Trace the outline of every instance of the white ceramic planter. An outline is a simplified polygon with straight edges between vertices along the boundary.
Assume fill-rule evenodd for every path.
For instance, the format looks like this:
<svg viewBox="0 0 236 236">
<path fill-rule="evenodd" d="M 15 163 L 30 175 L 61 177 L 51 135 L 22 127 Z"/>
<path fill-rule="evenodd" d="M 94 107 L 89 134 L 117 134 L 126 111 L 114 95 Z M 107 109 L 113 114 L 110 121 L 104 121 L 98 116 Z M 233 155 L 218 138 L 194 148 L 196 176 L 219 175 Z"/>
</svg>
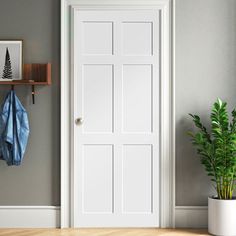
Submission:
<svg viewBox="0 0 236 236">
<path fill-rule="evenodd" d="M 234 200 L 222 200 L 214 199 L 209 197 L 208 200 L 208 230 L 210 234 L 220 236 L 236 236 L 236 199 Z"/>
</svg>

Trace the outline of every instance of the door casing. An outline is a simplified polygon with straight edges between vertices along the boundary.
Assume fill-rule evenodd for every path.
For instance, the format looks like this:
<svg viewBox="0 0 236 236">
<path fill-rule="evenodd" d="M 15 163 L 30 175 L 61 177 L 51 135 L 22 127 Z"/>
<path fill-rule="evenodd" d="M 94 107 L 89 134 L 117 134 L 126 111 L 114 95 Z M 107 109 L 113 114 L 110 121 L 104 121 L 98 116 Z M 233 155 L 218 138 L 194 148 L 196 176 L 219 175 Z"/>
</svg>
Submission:
<svg viewBox="0 0 236 236">
<path fill-rule="evenodd" d="M 174 107 L 174 79 L 173 72 L 174 68 L 173 53 L 173 29 L 172 18 L 173 3 L 169 0 L 78 0 L 61 0 L 61 220 L 61 227 L 74 227 L 74 214 L 73 210 L 74 198 L 73 200 L 74 193 L 73 189 L 74 183 L 74 172 L 73 133 L 74 123 L 73 112 L 74 104 L 72 91 L 73 84 L 71 73 L 73 69 L 73 63 L 71 66 L 71 57 L 73 54 L 73 49 L 71 43 L 71 36 L 70 34 L 72 25 L 71 18 L 71 9 L 75 8 L 86 9 L 128 9 L 158 9 L 161 13 L 161 51 L 160 55 L 161 71 L 161 75 L 160 114 L 161 112 L 160 121 L 161 126 L 160 143 L 160 226 L 163 228 L 170 227 L 174 227 L 175 189 L 175 151 L 174 146 L 175 142 Z"/>
</svg>

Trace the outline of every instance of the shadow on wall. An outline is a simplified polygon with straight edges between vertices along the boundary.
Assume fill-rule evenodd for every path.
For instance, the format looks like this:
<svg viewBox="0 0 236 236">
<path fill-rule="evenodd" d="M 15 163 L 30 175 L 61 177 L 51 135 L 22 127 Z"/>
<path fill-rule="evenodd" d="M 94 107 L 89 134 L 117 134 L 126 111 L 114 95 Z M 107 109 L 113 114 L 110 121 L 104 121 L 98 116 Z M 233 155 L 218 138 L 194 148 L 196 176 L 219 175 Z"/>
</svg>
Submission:
<svg viewBox="0 0 236 236">
<path fill-rule="evenodd" d="M 191 145 L 190 138 L 187 134 L 188 131 L 193 131 L 194 129 L 193 125 L 191 121 L 191 117 L 187 115 L 181 119 L 176 124 L 176 151 L 178 159 L 177 158 L 176 164 L 178 180 L 181 179 L 181 181 L 178 181 L 176 188 L 183 190 L 177 195 L 178 201 L 178 205 L 193 205 L 194 202 L 199 202 L 198 205 L 207 205 L 207 195 L 214 195 L 214 188 L 209 188 L 211 184 L 209 179 L 205 172 L 205 171 L 200 162 L 199 156 L 197 154 L 196 149 Z M 203 119 L 204 124 L 205 122 L 208 119 Z M 201 201 L 198 200 L 201 198 Z"/>
</svg>

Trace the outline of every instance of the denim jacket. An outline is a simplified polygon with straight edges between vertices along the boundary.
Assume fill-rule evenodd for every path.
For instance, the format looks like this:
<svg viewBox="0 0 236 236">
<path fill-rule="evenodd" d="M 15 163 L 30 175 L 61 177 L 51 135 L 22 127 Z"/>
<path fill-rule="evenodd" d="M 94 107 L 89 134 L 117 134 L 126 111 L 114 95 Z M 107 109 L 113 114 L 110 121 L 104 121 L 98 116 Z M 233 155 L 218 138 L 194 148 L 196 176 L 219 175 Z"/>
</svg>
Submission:
<svg viewBox="0 0 236 236">
<path fill-rule="evenodd" d="M 20 102 L 16 95 L 12 89 L 7 95 L 0 111 L 0 158 L 5 160 L 8 165 L 20 165 L 22 161 L 26 148 L 28 140 L 29 132 L 29 123 L 27 114 L 25 109 Z"/>
</svg>

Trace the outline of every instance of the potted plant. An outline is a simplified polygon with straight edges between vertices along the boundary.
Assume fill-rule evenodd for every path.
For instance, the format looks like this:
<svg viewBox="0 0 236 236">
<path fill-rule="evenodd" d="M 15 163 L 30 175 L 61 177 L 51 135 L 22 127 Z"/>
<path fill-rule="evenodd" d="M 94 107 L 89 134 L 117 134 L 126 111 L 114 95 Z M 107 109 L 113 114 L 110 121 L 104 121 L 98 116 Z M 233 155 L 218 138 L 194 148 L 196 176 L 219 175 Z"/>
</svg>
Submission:
<svg viewBox="0 0 236 236">
<path fill-rule="evenodd" d="M 236 200 L 233 195 L 236 185 L 235 181 L 236 179 L 236 110 L 232 110 L 232 118 L 230 122 L 227 110 L 227 103 L 217 99 L 213 106 L 210 118 L 211 118 L 211 132 L 208 132 L 205 126 L 201 123 L 200 116 L 189 114 L 193 119 L 194 124 L 197 128 L 197 132 L 189 132 L 190 137 L 191 135 L 193 145 L 196 146 L 201 161 L 216 190 L 216 195 L 208 197 L 208 232 L 214 235 L 231 236 L 236 236 Z"/>
</svg>

